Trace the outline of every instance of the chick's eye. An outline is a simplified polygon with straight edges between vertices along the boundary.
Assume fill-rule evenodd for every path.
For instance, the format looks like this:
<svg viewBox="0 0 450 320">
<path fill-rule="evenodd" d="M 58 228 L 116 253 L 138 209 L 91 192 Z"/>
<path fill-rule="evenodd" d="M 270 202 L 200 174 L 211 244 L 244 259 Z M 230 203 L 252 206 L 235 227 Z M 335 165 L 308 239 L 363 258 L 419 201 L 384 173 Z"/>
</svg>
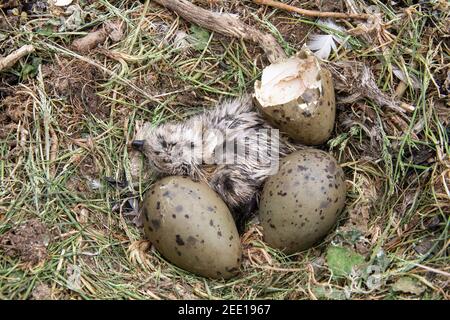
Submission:
<svg viewBox="0 0 450 320">
<path fill-rule="evenodd" d="M 167 146 L 168 146 L 166 141 L 164 139 L 161 143 L 161 144 L 163 148 L 167 148 Z"/>
</svg>

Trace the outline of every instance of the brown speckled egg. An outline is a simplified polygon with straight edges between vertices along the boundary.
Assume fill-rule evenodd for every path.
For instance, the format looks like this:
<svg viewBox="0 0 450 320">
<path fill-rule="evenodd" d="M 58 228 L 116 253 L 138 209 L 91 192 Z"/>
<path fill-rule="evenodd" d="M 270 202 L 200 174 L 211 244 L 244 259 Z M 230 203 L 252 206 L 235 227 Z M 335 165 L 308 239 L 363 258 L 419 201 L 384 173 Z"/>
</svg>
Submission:
<svg viewBox="0 0 450 320">
<path fill-rule="evenodd" d="M 261 198 L 259 212 L 265 240 L 270 246 L 280 249 L 289 254 L 309 248 L 327 234 L 337 220 L 338 215 L 344 207 L 346 195 L 346 190 L 343 171 L 332 156 L 323 151 L 311 149 L 294 152 L 281 160 L 278 173 L 270 177 L 264 186 Z"/>
<path fill-rule="evenodd" d="M 206 184 L 193 181 L 186 177 L 173 176 L 164 178 L 153 185 L 146 194 L 143 205 L 144 229 L 146 236 L 161 254 L 168 260 L 179 267 L 199 275 L 212 278 L 230 278 L 238 273 L 241 259 L 241 248 L 239 236 L 232 216 L 228 208 L 221 198 Z"/>
</svg>

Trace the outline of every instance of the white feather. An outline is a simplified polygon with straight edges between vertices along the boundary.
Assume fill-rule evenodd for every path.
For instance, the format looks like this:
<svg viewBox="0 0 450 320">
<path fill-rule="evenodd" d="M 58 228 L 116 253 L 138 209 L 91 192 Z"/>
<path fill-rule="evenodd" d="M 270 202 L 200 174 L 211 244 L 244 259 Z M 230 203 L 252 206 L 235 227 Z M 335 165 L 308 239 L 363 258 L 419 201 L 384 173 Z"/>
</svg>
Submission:
<svg viewBox="0 0 450 320">
<path fill-rule="evenodd" d="M 336 51 L 337 47 L 336 43 L 342 44 L 344 40 L 343 38 L 337 35 L 331 34 L 323 34 L 325 35 L 313 34 L 307 44 L 308 48 L 313 51 L 316 56 L 321 59 L 328 59 L 331 52 L 331 50 Z M 329 20 L 321 21 L 321 24 L 324 26 L 323 31 L 328 33 L 331 32 L 345 32 L 345 29 L 340 26 L 336 25 L 333 21 Z"/>
<path fill-rule="evenodd" d="M 331 48 L 335 52 L 337 48 L 335 42 L 335 41 L 332 35 L 322 35 L 314 34 L 316 35 L 312 35 L 310 40 L 307 44 L 307 45 L 311 51 L 313 51 L 316 56 L 321 59 L 327 59 L 331 52 Z"/>
</svg>

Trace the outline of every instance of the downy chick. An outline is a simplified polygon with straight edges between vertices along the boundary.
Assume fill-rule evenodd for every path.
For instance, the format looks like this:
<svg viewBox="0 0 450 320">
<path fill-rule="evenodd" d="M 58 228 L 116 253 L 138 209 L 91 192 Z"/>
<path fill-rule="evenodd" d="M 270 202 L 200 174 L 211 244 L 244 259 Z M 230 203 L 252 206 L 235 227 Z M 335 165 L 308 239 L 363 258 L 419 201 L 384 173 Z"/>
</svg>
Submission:
<svg viewBox="0 0 450 320">
<path fill-rule="evenodd" d="M 277 172 L 279 158 L 296 149 L 281 139 L 277 130 L 271 127 L 262 117 L 254 107 L 250 95 L 239 98 L 222 102 L 212 109 L 180 122 L 171 122 L 154 127 L 150 124 L 144 125 L 137 134 L 132 146 L 143 153 L 150 166 L 162 175 L 175 175 L 188 176 L 197 181 L 202 181 L 206 183 L 217 192 L 229 207 L 240 230 L 255 207 L 260 188 L 267 177 Z"/>
</svg>

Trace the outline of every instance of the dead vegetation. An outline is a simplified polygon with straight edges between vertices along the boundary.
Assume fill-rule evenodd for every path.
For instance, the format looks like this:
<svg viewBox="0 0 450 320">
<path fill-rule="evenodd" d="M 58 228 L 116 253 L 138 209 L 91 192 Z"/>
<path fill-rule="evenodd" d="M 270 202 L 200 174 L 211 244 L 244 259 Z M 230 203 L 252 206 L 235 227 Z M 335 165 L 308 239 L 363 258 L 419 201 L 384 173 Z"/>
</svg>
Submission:
<svg viewBox="0 0 450 320">
<path fill-rule="evenodd" d="M 287 299 L 449 299 L 449 261 L 450 163 L 449 47 L 448 3 L 444 1 L 397 1 L 393 4 L 377 1 L 289 1 L 290 5 L 309 10 L 369 13 L 377 18 L 366 20 L 334 20 L 347 31 L 330 30 L 321 20 L 256 4 L 252 1 L 191 1 L 206 10 L 231 13 L 263 34 L 272 36 L 286 55 L 292 55 L 315 34 L 331 34 L 343 41 L 331 53 L 326 63 L 337 79 L 338 113 L 332 138 L 322 149 L 332 152 L 344 168 L 348 190 L 346 209 L 337 226 L 321 244 L 307 251 L 288 257 L 266 246 L 259 226 L 251 222 L 242 238 L 244 257 L 241 276 L 226 282 L 207 280 L 194 276 L 169 264 L 143 239 L 140 230 L 126 219 L 135 202 L 154 181 L 142 173 L 136 185 L 129 182 L 136 173 L 129 160 L 129 144 L 140 121 L 162 122 L 191 115 L 225 97 L 236 96 L 251 89 L 269 60 L 260 44 L 222 35 L 186 21 L 153 1 L 73 1 L 68 7 L 55 7 L 45 1 L 0 1 L 0 56 L 7 57 L 23 46 L 32 45 L 34 50 L 0 72 L 0 298 L 31 299 L 49 298 L 206 299 L 245 299 L 262 298 Z M 354 262 L 348 270 L 341 257 Z M 351 68 L 341 69 L 346 62 Z"/>
</svg>

